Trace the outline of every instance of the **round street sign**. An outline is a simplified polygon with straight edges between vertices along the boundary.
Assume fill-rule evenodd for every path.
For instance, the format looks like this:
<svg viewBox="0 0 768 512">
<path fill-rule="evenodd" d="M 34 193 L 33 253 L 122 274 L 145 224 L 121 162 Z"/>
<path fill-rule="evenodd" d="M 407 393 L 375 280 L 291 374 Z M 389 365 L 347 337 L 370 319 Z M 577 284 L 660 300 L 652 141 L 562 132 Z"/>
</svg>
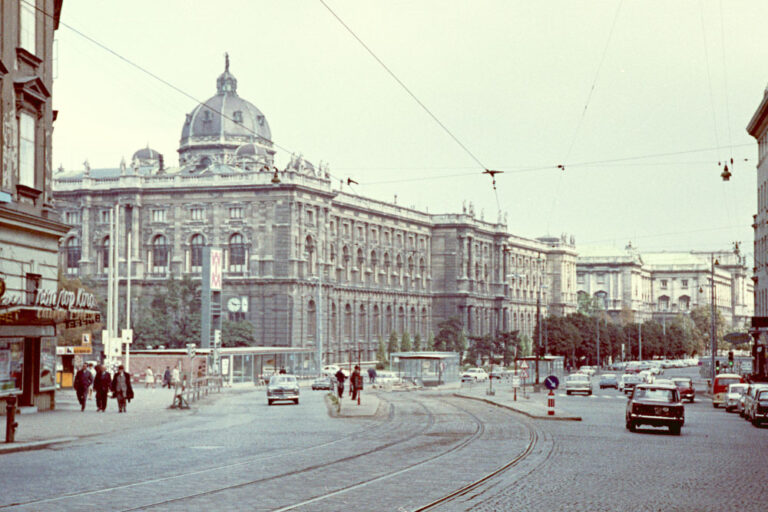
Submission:
<svg viewBox="0 0 768 512">
<path fill-rule="evenodd" d="M 559 384 L 559 379 L 555 376 L 548 376 L 544 381 L 545 386 L 550 390 L 554 390 L 558 388 Z"/>
</svg>

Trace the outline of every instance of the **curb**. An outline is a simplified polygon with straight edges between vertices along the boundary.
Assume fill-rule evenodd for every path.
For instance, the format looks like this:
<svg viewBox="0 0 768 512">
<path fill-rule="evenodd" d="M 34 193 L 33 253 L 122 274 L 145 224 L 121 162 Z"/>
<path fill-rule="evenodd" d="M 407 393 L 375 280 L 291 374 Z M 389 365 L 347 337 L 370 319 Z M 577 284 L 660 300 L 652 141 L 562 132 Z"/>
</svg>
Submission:
<svg viewBox="0 0 768 512">
<path fill-rule="evenodd" d="M 0 445 L 0 455 L 18 452 L 44 449 L 52 445 L 65 443 L 77 440 L 77 437 L 65 437 L 25 443 L 11 443 Z"/>
<path fill-rule="evenodd" d="M 525 411 L 504 404 L 480 397 L 476 397 L 454 393 L 453 396 L 460 398 L 475 400 L 484 402 L 492 405 L 510 410 L 524 415 L 530 418 L 534 419 L 554 421 L 582 421 L 582 417 L 578 416 L 549 416 L 535 415 Z"/>
</svg>

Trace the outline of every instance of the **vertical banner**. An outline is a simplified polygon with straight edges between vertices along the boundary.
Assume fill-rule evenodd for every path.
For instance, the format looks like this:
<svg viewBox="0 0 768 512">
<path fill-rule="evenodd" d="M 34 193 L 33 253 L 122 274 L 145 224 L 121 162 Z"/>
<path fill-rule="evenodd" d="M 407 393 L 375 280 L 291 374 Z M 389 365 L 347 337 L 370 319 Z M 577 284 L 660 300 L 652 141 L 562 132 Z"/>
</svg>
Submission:
<svg viewBox="0 0 768 512">
<path fill-rule="evenodd" d="M 221 249 L 212 249 L 210 251 L 210 291 L 221 291 L 222 285 L 222 261 L 223 257 Z"/>
</svg>

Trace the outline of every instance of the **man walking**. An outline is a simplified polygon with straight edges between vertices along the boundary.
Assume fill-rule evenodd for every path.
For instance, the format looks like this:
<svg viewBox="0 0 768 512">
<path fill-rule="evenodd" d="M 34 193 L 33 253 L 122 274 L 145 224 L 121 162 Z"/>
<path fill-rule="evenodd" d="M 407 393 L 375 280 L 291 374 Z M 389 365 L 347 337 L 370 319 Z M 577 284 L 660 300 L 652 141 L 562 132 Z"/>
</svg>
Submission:
<svg viewBox="0 0 768 512">
<path fill-rule="evenodd" d="M 130 378 L 130 374 L 124 371 L 124 366 L 120 365 L 116 374 L 112 380 L 111 384 L 111 388 L 118 402 L 119 413 L 127 412 L 126 405 L 126 401 L 130 401 L 134 396 Z"/>
<path fill-rule="evenodd" d="M 97 411 L 105 412 L 107 404 L 109 391 L 111 386 L 111 376 L 110 374 L 103 365 L 98 365 L 96 369 L 97 373 L 93 386 L 96 396 Z"/>
<path fill-rule="evenodd" d="M 88 394 L 88 391 L 92 383 L 92 376 L 88 368 L 87 364 L 84 363 L 81 369 L 76 373 L 74 381 L 74 388 L 76 392 L 78 400 L 81 406 L 81 411 L 84 411 Z"/>
<path fill-rule="evenodd" d="M 166 366 L 166 368 L 163 377 L 163 387 L 171 388 L 172 374 L 169 366 Z"/>
<path fill-rule="evenodd" d="M 369 383 L 374 385 L 376 376 L 376 371 L 374 367 L 369 367 L 367 371 L 368 373 L 369 379 Z"/>
<path fill-rule="evenodd" d="M 341 399 L 343 398 L 344 388 L 344 383 L 346 376 L 340 368 L 334 375 L 336 379 L 337 385 L 337 390 L 338 398 Z"/>
<path fill-rule="evenodd" d="M 350 383 L 352 395 L 352 401 L 358 399 L 359 395 L 363 388 L 363 377 L 360 370 L 360 367 L 356 365 L 352 374 L 350 377 Z"/>
</svg>

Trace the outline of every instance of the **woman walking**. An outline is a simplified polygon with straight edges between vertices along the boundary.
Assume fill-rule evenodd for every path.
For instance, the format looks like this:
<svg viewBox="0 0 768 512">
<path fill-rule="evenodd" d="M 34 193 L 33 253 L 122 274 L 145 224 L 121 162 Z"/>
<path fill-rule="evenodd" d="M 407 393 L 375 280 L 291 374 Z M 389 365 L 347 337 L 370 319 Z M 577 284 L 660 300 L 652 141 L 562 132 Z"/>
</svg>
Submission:
<svg viewBox="0 0 768 512">
<path fill-rule="evenodd" d="M 145 389 L 150 388 L 154 389 L 155 380 L 153 372 L 151 368 L 152 367 L 147 367 L 145 374 Z"/>
</svg>

